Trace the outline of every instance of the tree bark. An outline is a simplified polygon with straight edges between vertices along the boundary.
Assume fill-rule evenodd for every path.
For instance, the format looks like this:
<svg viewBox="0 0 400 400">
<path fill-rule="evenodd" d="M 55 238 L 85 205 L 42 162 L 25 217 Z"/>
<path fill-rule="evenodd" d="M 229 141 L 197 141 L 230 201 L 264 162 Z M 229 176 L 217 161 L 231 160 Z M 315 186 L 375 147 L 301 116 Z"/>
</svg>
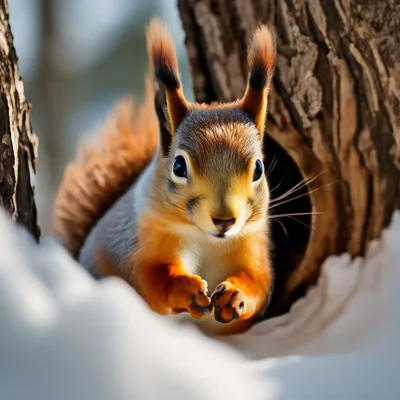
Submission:
<svg viewBox="0 0 400 400">
<path fill-rule="evenodd" d="M 400 2 L 394 0 L 177 0 L 186 37 L 186 42 L 196 100 L 200 102 L 230 101 L 243 95 L 247 78 L 246 51 L 252 33 L 259 23 L 266 23 L 276 32 L 278 56 L 273 88 L 270 94 L 265 147 L 267 165 L 278 155 L 273 172 L 269 177 L 271 189 L 283 181 L 285 188 L 279 187 L 272 194 L 276 199 L 301 176 L 309 182 L 303 197 L 282 205 L 287 213 L 313 212 L 312 216 L 298 216 L 300 223 L 284 217 L 280 222 L 286 226 L 286 234 L 282 235 L 283 226 L 272 224 L 272 234 L 275 244 L 274 256 L 277 282 L 269 314 L 276 315 L 286 311 L 318 278 L 321 266 L 327 256 L 347 252 L 354 256 L 363 255 L 370 240 L 377 238 L 390 221 L 393 212 L 400 205 Z M 271 213 L 282 214 L 282 210 L 277 207 Z M 310 225 L 312 229 L 305 230 L 302 224 Z M 293 198 L 300 192 L 289 195 Z"/>
<path fill-rule="evenodd" d="M 36 221 L 36 209 L 30 175 L 30 167 L 35 173 L 35 166 L 38 143 L 37 137 L 32 130 L 30 119 L 30 105 L 25 98 L 23 83 L 19 75 L 17 57 L 13 42 L 13 36 L 10 30 L 8 0 L 0 0 L 0 128 L 0 205 L 10 213 L 13 219 L 26 226 L 37 240 L 41 234 Z"/>
</svg>

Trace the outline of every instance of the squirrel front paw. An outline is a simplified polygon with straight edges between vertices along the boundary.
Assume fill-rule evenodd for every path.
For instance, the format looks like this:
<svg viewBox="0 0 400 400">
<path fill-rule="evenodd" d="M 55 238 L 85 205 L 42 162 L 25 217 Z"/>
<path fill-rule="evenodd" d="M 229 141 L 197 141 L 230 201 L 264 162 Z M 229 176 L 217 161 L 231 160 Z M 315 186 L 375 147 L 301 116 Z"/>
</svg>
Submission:
<svg viewBox="0 0 400 400">
<path fill-rule="evenodd" d="M 218 285 L 211 296 L 211 300 L 215 310 L 214 313 L 215 320 L 222 323 L 227 323 L 240 318 L 246 314 L 246 298 L 243 292 L 230 282 L 224 282 Z"/>
<path fill-rule="evenodd" d="M 167 300 L 170 307 L 174 313 L 180 313 L 185 311 L 189 312 L 192 317 L 196 319 L 199 319 L 210 313 L 212 309 L 212 305 L 210 297 L 207 294 L 207 282 L 203 280 L 198 276 L 192 276 L 175 276 L 170 283 L 167 294 Z"/>
</svg>

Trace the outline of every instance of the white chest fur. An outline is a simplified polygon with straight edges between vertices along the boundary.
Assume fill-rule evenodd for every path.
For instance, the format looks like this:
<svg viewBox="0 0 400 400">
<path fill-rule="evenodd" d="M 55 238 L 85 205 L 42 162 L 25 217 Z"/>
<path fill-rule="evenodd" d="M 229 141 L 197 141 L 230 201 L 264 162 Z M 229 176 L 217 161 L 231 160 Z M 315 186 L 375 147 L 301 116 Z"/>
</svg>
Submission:
<svg viewBox="0 0 400 400">
<path fill-rule="evenodd" d="M 210 296 L 218 284 L 222 282 L 229 277 L 232 271 L 232 267 L 224 260 L 224 256 L 231 245 L 230 241 L 224 241 L 227 239 L 207 238 L 195 238 L 191 237 L 185 244 L 184 248 L 179 255 L 185 271 L 191 274 L 198 275 L 208 283 L 208 295 Z M 215 321 L 213 313 L 198 320 L 192 318 L 185 313 L 171 317 L 177 322 L 188 323 L 194 323 L 207 332 L 215 332 L 224 326 L 219 322 Z"/>
<path fill-rule="evenodd" d="M 224 259 L 224 256 L 228 248 L 228 245 L 223 243 L 223 239 L 216 239 L 210 240 L 206 237 L 205 239 L 191 240 L 185 243 L 184 247 L 179 256 L 182 262 L 185 271 L 191 274 L 198 275 L 208 283 L 209 295 L 214 290 L 216 286 L 227 278 L 231 269 Z"/>
</svg>

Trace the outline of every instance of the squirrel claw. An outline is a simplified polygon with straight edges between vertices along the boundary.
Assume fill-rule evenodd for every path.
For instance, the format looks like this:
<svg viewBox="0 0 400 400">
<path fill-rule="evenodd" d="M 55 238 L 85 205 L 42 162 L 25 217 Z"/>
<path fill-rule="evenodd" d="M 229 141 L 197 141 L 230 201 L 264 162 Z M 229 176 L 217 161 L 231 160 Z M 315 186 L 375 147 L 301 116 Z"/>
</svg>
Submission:
<svg viewBox="0 0 400 400">
<path fill-rule="evenodd" d="M 213 293 L 211 297 L 211 303 L 214 307 L 214 317 L 216 321 L 223 323 L 228 323 L 234 320 L 238 319 L 244 314 L 246 306 L 244 293 L 229 282 L 225 282 L 218 285 Z"/>
<path fill-rule="evenodd" d="M 225 293 L 226 289 L 224 284 L 222 283 L 218 285 L 214 291 L 211 296 L 211 299 L 213 303 L 221 298 L 221 296 Z"/>
<path fill-rule="evenodd" d="M 214 315 L 216 321 L 223 323 L 227 323 L 231 322 L 236 319 L 238 319 L 239 316 L 235 309 L 234 310 L 231 306 L 222 308 L 218 306 L 215 306 L 215 310 Z M 228 317 L 224 316 L 228 314 Z"/>
<path fill-rule="evenodd" d="M 179 277 L 175 277 L 168 293 L 168 298 L 172 313 L 176 314 L 182 312 L 183 309 L 187 311 L 194 319 L 199 319 L 210 313 L 212 309 L 212 305 L 210 297 L 207 294 L 207 282 L 196 276 L 181 276 Z"/>
<path fill-rule="evenodd" d="M 193 309 L 198 311 L 205 315 L 208 315 L 212 310 L 212 306 L 213 308 L 211 301 L 210 302 L 208 305 L 204 306 L 200 305 L 197 301 L 195 295 L 192 295 L 190 305 Z M 200 295 L 205 297 L 208 299 L 207 301 L 208 303 L 209 299 L 207 295 L 203 292 L 201 295 L 199 291 L 199 293 Z"/>
</svg>

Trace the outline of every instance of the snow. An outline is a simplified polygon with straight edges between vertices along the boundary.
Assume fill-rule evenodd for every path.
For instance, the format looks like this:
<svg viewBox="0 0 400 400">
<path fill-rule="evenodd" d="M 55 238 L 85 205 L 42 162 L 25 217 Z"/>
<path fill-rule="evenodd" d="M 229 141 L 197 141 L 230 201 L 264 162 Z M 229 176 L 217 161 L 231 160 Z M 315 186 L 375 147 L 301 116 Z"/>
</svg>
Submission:
<svg viewBox="0 0 400 400">
<path fill-rule="evenodd" d="M 397 366 L 400 361 L 399 333 L 400 329 L 399 297 L 400 275 L 400 213 L 395 214 L 390 228 L 383 233 L 381 240 L 372 243 L 366 258 L 352 260 L 346 255 L 330 258 L 324 265 L 319 283 L 305 298 L 299 301 L 287 315 L 260 323 L 248 332 L 230 339 L 223 343 L 206 338 L 192 328 L 173 324 L 170 320 L 149 312 L 143 302 L 127 284 L 115 277 L 96 282 L 53 239 L 47 238 L 37 247 L 22 228 L 17 228 L 2 211 L 0 217 L 0 233 L 3 248 L 0 260 L 0 400 L 129 399 L 309 399 L 400 399 L 400 377 Z"/>
<path fill-rule="evenodd" d="M 353 260 L 347 255 L 329 258 L 324 265 L 318 285 L 303 299 L 296 304 L 288 315 L 261 323 L 245 334 L 229 341 L 253 360 L 252 367 L 274 381 L 278 399 L 301 399 L 308 398 L 339 399 L 400 399 L 400 376 L 398 369 L 400 358 L 400 313 L 398 305 L 400 301 L 400 212 L 393 215 L 391 227 L 383 233 L 381 240 L 371 243 L 366 257 Z"/>
</svg>

